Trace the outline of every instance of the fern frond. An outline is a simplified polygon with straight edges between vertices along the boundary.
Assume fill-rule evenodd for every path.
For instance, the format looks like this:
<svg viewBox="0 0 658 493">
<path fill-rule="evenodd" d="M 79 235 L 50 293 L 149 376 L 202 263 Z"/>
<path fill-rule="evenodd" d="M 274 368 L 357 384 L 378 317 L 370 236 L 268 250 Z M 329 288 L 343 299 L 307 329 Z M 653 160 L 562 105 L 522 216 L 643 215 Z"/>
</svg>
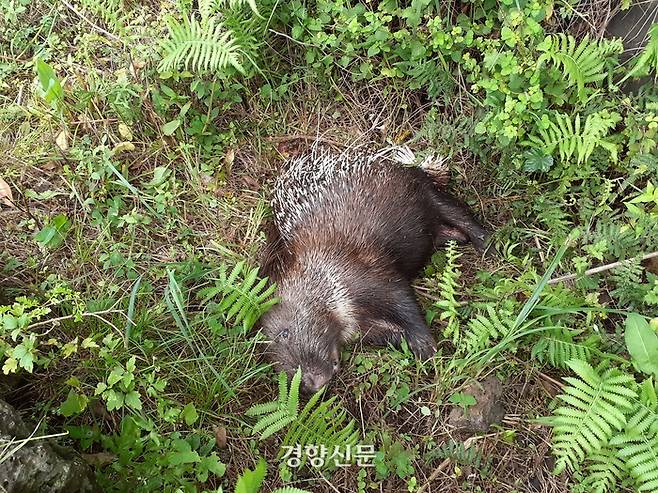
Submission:
<svg viewBox="0 0 658 493">
<path fill-rule="evenodd" d="M 335 403 L 337 397 L 335 396 L 317 405 L 322 392 L 318 392 L 308 402 L 298 417 L 291 425 L 283 441 L 279 456 L 279 460 L 283 455 L 283 451 L 290 446 L 298 446 L 303 450 L 307 447 L 324 447 L 328 452 L 328 458 L 336 448 L 345 451 L 348 447 L 352 447 L 359 442 L 360 434 L 353 419 L 346 422 L 347 416 L 346 411 Z M 307 462 L 308 457 L 304 453 L 300 458 L 300 468 Z M 334 464 L 326 461 L 323 466 L 327 469 L 333 469 Z"/>
<path fill-rule="evenodd" d="M 641 54 L 636 58 L 632 68 L 627 75 L 623 78 L 621 82 L 625 81 L 628 78 L 647 74 L 652 71 L 654 72 L 658 72 L 658 23 L 651 26 L 648 32 L 649 36 L 649 40 Z"/>
<path fill-rule="evenodd" d="M 613 270 L 609 277 L 609 279 L 614 287 L 610 293 L 613 298 L 619 301 L 619 303 L 630 307 L 631 308 L 642 304 L 643 298 L 647 290 L 643 280 L 644 272 L 640 259 L 636 258 L 628 261 Z"/>
<path fill-rule="evenodd" d="M 218 278 L 213 286 L 200 290 L 199 295 L 202 299 L 202 303 L 208 303 L 211 299 L 219 297 L 220 300 L 216 307 L 217 311 L 223 314 L 225 321 L 232 321 L 237 324 L 241 323 L 245 331 L 251 329 L 260 316 L 272 306 L 278 302 L 277 298 L 272 296 L 277 287 L 273 284 L 267 287 L 267 278 L 258 280 L 258 268 L 248 269 L 243 261 L 235 265 L 231 272 L 227 274 L 227 265 L 220 266 Z"/>
<path fill-rule="evenodd" d="M 79 0 L 84 10 L 103 21 L 106 27 L 119 34 L 124 34 L 126 29 L 127 19 L 126 10 L 126 6 L 123 0 Z"/>
<path fill-rule="evenodd" d="M 491 342 L 499 339 L 509 333 L 514 328 L 515 320 L 511 313 L 503 310 L 496 311 L 491 305 L 486 305 L 487 316 L 482 314 L 478 314 L 468 322 L 468 326 L 463 338 L 463 345 L 467 352 L 475 353 L 484 349 L 490 346 Z"/>
<path fill-rule="evenodd" d="M 189 19 L 184 17 L 182 23 L 170 16 L 167 20 L 169 36 L 162 44 L 163 57 L 158 67 L 159 72 L 180 69 L 188 69 L 198 72 L 223 70 L 230 66 L 234 68 L 241 73 L 245 73 L 240 61 L 240 47 L 236 42 L 232 32 L 224 29 L 223 25 L 214 18 L 204 19 L 201 23 L 193 15 Z"/>
<path fill-rule="evenodd" d="M 649 437 L 645 435 L 625 437 L 622 448 L 617 452 L 619 457 L 625 461 L 625 465 L 634 479 L 639 492 L 647 491 L 654 492 L 658 491 L 658 436 Z"/>
<path fill-rule="evenodd" d="M 567 468 L 574 470 L 589 455 L 602 449 L 614 434 L 614 430 L 620 431 L 627 423 L 626 413 L 633 408 L 633 401 L 638 397 L 634 389 L 635 383 L 632 376 L 613 368 L 607 369 L 601 374 L 586 362 L 579 360 L 571 360 L 565 363 L 576 373 L 578 378 L 566 377 L 567 386 L 563 389 L 564 393 L 557 397 L 565 404 L 557 409 L 548 421 L 553 428 L 553 452 L 557 457 L 556 474 Z"/>
<path fill-rule="evenodd" d="M 236 9 L 241 8 L 245 5 L 248 5 L 254 14 L 259 15 L 256 0 L 199 0 L 199 10 L 202 19 L 207 19 L 216 13 L 217 13 L 223 8 Z"/>
<path fill-rule="evenodd" d="M 606 58 L 612 54 L 621 52 L 622 48 L 618 42 L 603 40 L 598 42 L 592 41 L 586 35 L 579 43 L 573 36 L 560 33 L 547 36 L 539 48 L 544 54 L 540 56 L 539 63 L 548 60 L 552 61 L 557 67 L 562 69 L 567 78 L 570 86 L 576 86 L 580 100 L 584 100 L 586 96 L 585 91 L 585 85 L 599 82 L 607 77 L 607 70 L 605 70 Z"/>
<path fill-rule="evenodd" d="M 568 162 L 574 156 L 578 165 L 586 162 L 596 147 L 601 147 L 607 150 L 616 161 L 617 155 L 617 149 L 614 144 L 605 140 L 609 132 L 622 119 L 618 113 L 604 110 L 588 115 L 583 125 L 578 113 L 573 121 L 569 115 L 556 112 L 553 119 L 549 121 L 546 128 L 539 127 L 539 135 L 530 135 L 529 140 L 522 143 L 527 146 L 541 146 L 546 155 L 551 155 L 557 148 L 561 161 Z"/>
<path fill-rule="evenodd" d="M 429 452 L 424 458 L 427 462 L 439 459 L 448 459 L 456 464 L 475 467 L 482 474 L 486 474 L 490 467 L 491 459 L 485 457 L 481 450 L 475 446 L 465 447 L 463 443 L 452 440 L 448 440 L 435 449 Z"/>
<path fill-rule="evenodd" d="M 459 308 L 460 304 L 455 297 L 460 288 L 459 279 L 461 275 L 457 262 L 461 255 L 457 249 L 457 245 L 455 241 L 451 241 L 447 243 L 446 252 L 446 263 L 438 281 L 438 286 L 441 299 L 434 304 L 438 308 L 442 310 L 439 315 L 439 320 L 447 320 L 446 326 L 443 331 L 443 336 L 452 339 L 453 344 L 457 346 L 460 335 L 460 326 L 457 309 Z"/>
<path fill-rule="evenodd" d="M 532 357 L 537 359 L 542 362 L 547 362 L 552 366 L 558 368 L 566 368 L 566 362 L 573 359 L 577 359 L 589 362 L 591 358 L 592 352 L 596 347 L 598 341 L 598 337 L 592 336 L 583 341 L 579 342 L 574 341 L 574 335 L 568 328 L 559 328 L 544 334 L 540 337 L 533 347 L 531 353 Z"/>
<path fill-rule="evenodd" d="M 607 447 L 605 447 L 600 450 L 592 454 L 588 458 L 588 462 L 584 470 L 585 476 L 580 484 L 583 488 L 583 491 L 594 493 L 607 493 L 612 491 L 616 491 L 616 485 L 622 480 L 625 475 L 625 466 L 623 461 L 618 457 L 615 449 Z"/>
<path fill-rule="evenodd" d="M 278 400 L 260 404 L 256 404 L 248 409 L 245 414 L 248 416 L 262 416 L 254 426 L 252 432 L 256 434 L 260 433 L 263 440 L 283 429 L 295 421 L 298 416 L 298 411 L 299 389 L 301 382 L 302 371 L 298 368 L 290 383 L 290 387 L 288 390 L 287 381 L 287 377 L 284 372 L 280 372 L 278 379 L 279 385 L 279 396 Z"/>
<path fill-rule="evenodd" d="M 640 394 L 632 413 L 629 418 L 623 433 L 615 436 L 610 441 L 610 445 L 617 447 L 617 455 L 624 463 L 626 469 L 634 480 L 638 491 L 658 491 L 658 398 L 655 385 L 651 379 L 647 379 L 640 385 Z"/>
</svg>

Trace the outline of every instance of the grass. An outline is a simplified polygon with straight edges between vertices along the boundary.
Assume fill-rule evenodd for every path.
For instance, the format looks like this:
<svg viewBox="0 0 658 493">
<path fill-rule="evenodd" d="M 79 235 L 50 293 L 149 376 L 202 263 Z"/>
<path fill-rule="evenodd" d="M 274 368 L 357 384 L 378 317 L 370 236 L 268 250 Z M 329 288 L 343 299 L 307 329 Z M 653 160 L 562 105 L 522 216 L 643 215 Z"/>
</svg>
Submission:
<svg viewBox="0 0 658 493">
<path fill-rule="evenodd" d="M 618 163 L 598 147 L 580 168 L 567 161 L 545 173 L 524 171 L 496 141 L 475 131 L 488 107 L 465 78 L 466 62 L 441 75 L 446 87 L 435 97 L 409 84 L 410 75 L 353 80 L 355 61 L 333 62 L 331 72 L 313 66 L 302 50 L 314 44 L 291 36 L 276 16 L 270 17 L 257 65 L 244 76 L 232 73 L 204 74 L 157 70 L 166 14 L 192 8 L 189 2 L 144 3 L 126 6 L 124 19 L 104 3 L 11 0 L 0 3 L 0 14 L 8 23 L 0 28 L 0 176 L 13 192 L 13 206 L 0 206 L 0 302 L 5 328 L 0 334 L 0 360 L 4 365 L 23 336 L 37 334 L 40 346 L 28 356 L 35 366 L 0 376 L 3 398 L 36 422 L 43 418 L 43 435 L 70 432 L 65 441 L 95 463 L 100 485 L 110 491 L 232 491 L 238 477 L 264 456 L 269 463 L 265 492 L 289 483 L 316 492 L 355 491 L 570 491 L 573 474 L 552 475 L 551 430 L 535 418 L 550 414 L 565 366 L 554 367 L 534 357 L 533 348 L 543 333 L 567 328 L 578 342 L 597 337 L 597 353 L 630 369 L 623 343 L 623 316 L 630 311 L 651 315 L 656 304 L 644 301 L 657 270 L 646 262 L 618 278 L 604 274 L 554 286 L 546 283 L 552 277 L 658 249 L 650 226 L 640 226 L 655 217 L 655 202 L 637 202 L 645 214 L 628 215 L 628 201 L 642 193 L 658 168 L 650 117 L 656 96 L 650 93 L 631 99 L 601 88 L 612 107 L 626 108 L 625 120 L 608 138 L 621 143 Z M 404 349 L 351 346 L 342 352 L 342 369 L 329 390 L 357 423 L 365 443 L 377 445 L 376 468 L 340 468 L 326 477 L 312 468 L 296 476 L 276 471 L 280 437 L 259 442 L 245 410 L 276 397 L 276 377 L 262 355 L 263 337 L 218 309 L 222 295 L 205 302 L 200 293 L 217 282 L 223 268 L 242 262 L 256 268 L 270 217 L 269 192 L 280 162 L 317 142 L 335 148 L 405 144 L 420 152 L 438 152 L 449 160 L 451 190 L 468 202 L 493 232 L 500 256 L 483 260 L 469 247 L 459 247 L 461 271 L 454 298 L 458 338 L 451 342 L 441 337 L 439 280 L 449 260 L 438 251 L 415 286 L 441 348 L 436 358 L 423 365 Z M 505 420 L 482 435 L 471 436 L 449 425 L 450 398 L 491 373 L 504 383 Z M 510 331 L 460 347 L 477 316 L 493 313 Z M 41 56 L 52 68 L 64 92 L 61 100 L 47 101 L 36 79 L 35 58 Z M 646 245 L 623 244 L 623 230 L 646 229 Z M 37 241 L 62 216 L 68 225 L 46 241 Z M 10 335 L 8 318 L 27 313 L 16 338 Z M 583 233 L 570 244 L 565 239 L 576 225 Z M 636 156 L 631 150 L 639 141 L 650 150 Z"/>
</svg>

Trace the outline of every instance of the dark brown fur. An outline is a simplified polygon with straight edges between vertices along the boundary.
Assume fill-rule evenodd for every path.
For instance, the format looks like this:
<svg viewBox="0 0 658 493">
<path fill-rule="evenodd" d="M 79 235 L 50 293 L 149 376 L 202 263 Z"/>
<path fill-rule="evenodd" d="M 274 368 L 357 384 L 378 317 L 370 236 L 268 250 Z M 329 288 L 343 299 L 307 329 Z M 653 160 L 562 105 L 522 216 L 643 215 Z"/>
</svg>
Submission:
<svg viewBox="0 0 658 493">
<path fill-rule="evenodd" d="M 398 344 L 405 338 L 411 350 L 420 358 L 429 358 L 436 352 L 436 346 L 410 285 L 437 247 L 452 239 L 462 242 L 469 241 L 480 250 L 485 250 L 486 231 L 473 217 L 466 206 L 449 194 L 437 188 L 430 177 L 421 168 L 404 168 L 389 162 L 372 164 L 374 170 L 384 170 L 383 174 L 363 177 L 370 169 L 360 170 L 361 175 L 341 179 L 331 191 L 313 199 L 313 211 L 294 226 L 291 237 L 283 239 L 277 226 L 276 210 L 264 256 L 264 273 L 277 283 L 281 302 L 264 315 L 261 322 L 264 331 L 271 341 L 268 352 L 279 368 L 291 374 L 301 366 L 306 390 L 316 390 L 327 383 L 337 370 L 341 345 L 359 334 L 365 344 L 381 345 Z"/>
</svg>

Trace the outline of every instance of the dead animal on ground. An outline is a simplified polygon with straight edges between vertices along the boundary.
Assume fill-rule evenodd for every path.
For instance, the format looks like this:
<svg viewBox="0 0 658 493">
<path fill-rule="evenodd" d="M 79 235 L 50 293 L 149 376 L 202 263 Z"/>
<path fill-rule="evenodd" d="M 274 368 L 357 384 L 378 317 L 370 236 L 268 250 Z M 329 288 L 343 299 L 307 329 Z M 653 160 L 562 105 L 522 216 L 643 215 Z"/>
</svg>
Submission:
<svg viewBox="0 0 658 493">
<path fill-rule="evenodd" d="M 425 359 L 434 356 L 436 346 L 414 294 L 411 283 L 436 249 L 450 240 L 469 242 L 483 252 L 488 234 L 464 205 L 451 195 L 439 189 L 429 174 L 421 167 L 401 165 L 395 158 L 395 150 L 377 153 L 349 152 L 338 154 L 315 148 L 309 154 L 289 160 L 275 183 L 272 202 L 274 219 L 264 256 L 263 271 L 277 285 L 280 302 L 262 317 L 261 325 L 269 341 L 267 353 L 278 369 L 292 374 L 301 366 L 303 389 L 312 392 L 327 384 L 338 369 L 341 346 L 346 342 L 360 336 L 365 344 L 375 345 L 400 344 L 403 337 L 417 357 Z"/>
</svg>

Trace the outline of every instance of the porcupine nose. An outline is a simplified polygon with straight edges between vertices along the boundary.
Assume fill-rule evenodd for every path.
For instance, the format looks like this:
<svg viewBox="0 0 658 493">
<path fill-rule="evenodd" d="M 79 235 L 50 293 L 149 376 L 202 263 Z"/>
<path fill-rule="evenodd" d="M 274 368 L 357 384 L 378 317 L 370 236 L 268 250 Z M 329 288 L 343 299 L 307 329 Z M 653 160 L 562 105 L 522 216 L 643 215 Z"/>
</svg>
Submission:
<svg viewBox="0 0 658 493">
<path fill-rule="evenodd" d="M 331 377 L 326 375 L 313 373 L 308 373 L 303 375 L 302 382 L 303 380 L 304 387 L 307 391 L 314 392 L 318 391 L 322 387 L 327 384 Z"/>
</svg>

